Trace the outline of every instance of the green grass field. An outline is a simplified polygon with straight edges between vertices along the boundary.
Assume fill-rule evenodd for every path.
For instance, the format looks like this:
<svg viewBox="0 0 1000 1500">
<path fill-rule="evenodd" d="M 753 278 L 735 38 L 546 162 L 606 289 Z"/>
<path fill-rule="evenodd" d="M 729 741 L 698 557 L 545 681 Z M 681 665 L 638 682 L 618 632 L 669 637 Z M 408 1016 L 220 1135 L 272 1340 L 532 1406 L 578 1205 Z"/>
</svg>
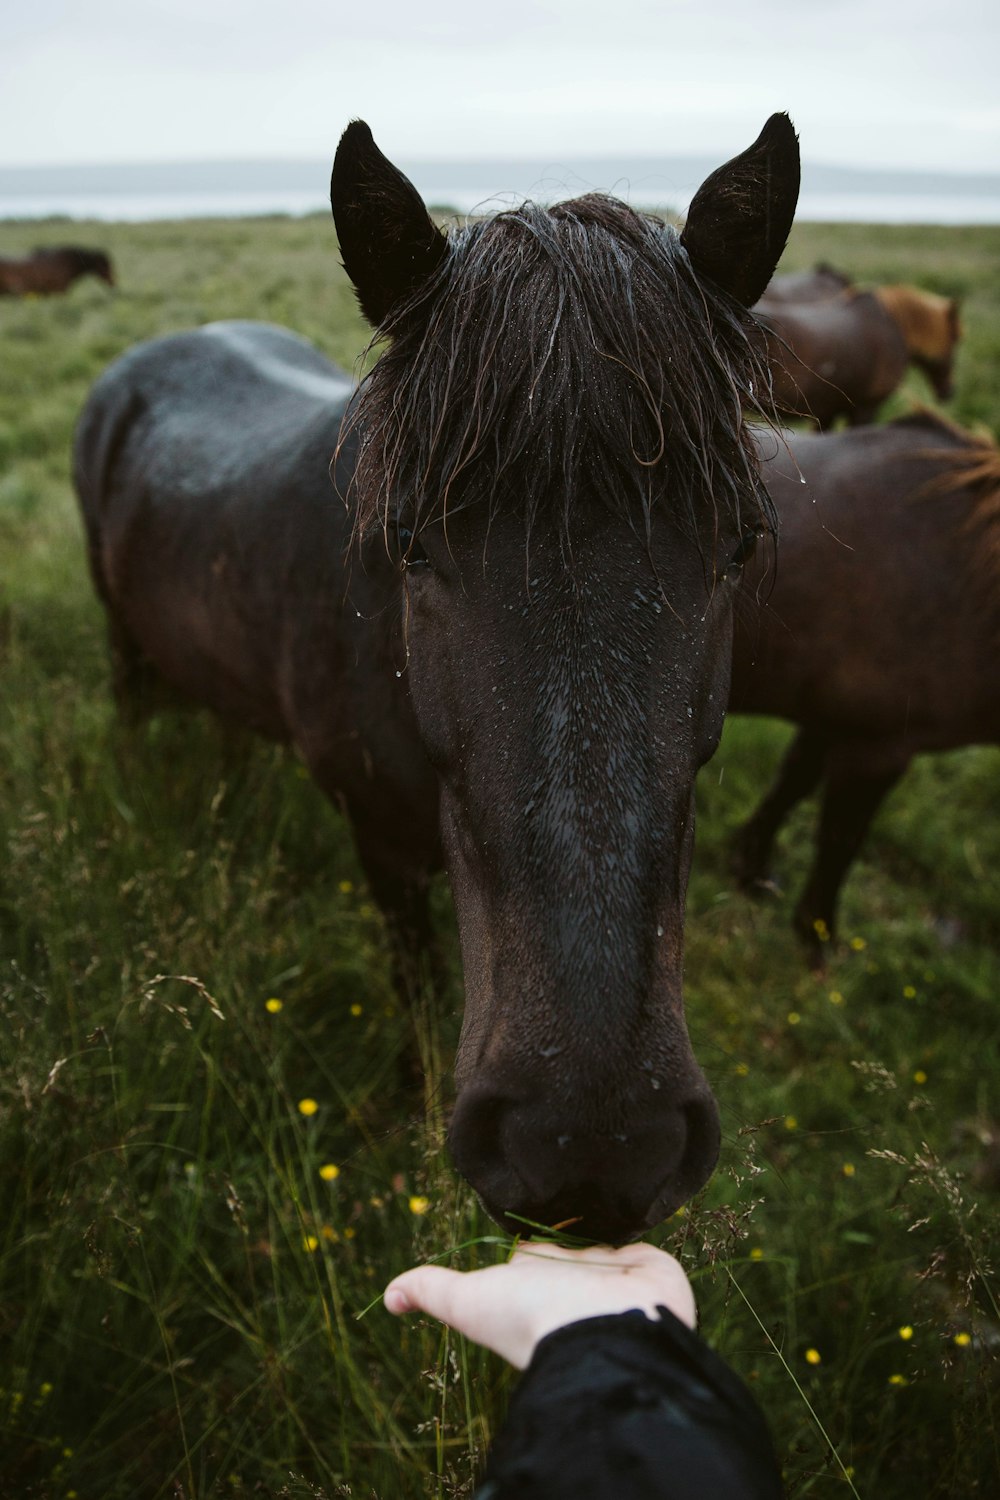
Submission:
<svg viewBox="0 0 1000 1500">
<path fill-rule="evenodd" d="M 366 896 L 346 829 L 289 752 L 223 732 L 208 716 L 171 714 L 131 732 L 117 724 L 108 691 L 101 612 L 92 595 L 67 468 L 72 424 L 93 378 L 132 342 L 210 319 L 245 316 L 291 325 L 351 370 L 366 340 L 326 219 L 0 227 L 0 254 L 66 239 L 105 246 L 117 263 L 119 291 L 83 281 L 62 299 L 0 303 L 0 1497 L 102 1500 L 271 1496 L 456 1497 L 470 1494 L 477 1463 L 502 1414 L 508 1378 L 495 1360 L 419 1320 L 400 1325 L 372 1303 L 392 1273 L 460 1245 L 453 1262 L 467 1268 L 505 1254 L 442 1150 L 462 990 L 446 888 L 438 904 L 454 957 L 452 986 L 414 1018 L 428 1077 L 423 1101 L 399 1083 L 412 1022 L 396 1010 L 380 921 Z M 988 1497 L 1000 1492 L 1000 1330 L 996 1270 L 1000 1244 L 1000 762 L 991 748 L 923 759 L 887 804 L 844 894 L 844 939 L 822 980 L 807 973 L 789 928 L 790 904 L 810 856 L 811 811 L 798 815 L 781 845 L 788 897 L 759 906 L 735 892 L 727 874 L 727 839 L 767 784 L 787 728 L 734 720 L 701 782 L 698 848 L 688 910 L 687 1010 L 693 1041 L 721 1102 L 725 1136 L 721 1166 L 705 1194 L 655 1236 L 681 1255 L 696 1283 L 705 1334 L 753 1386 L 771 1421 L 791 1496 Z M 803 225 L 793 233 L 787 269 L 824 257 L 863 280 L 909 280 L 965 299 L 955 417 L 1000 428 L 1000 230 Z M 892 410 L 928 393 L 915 375 Z"/>
</svg>

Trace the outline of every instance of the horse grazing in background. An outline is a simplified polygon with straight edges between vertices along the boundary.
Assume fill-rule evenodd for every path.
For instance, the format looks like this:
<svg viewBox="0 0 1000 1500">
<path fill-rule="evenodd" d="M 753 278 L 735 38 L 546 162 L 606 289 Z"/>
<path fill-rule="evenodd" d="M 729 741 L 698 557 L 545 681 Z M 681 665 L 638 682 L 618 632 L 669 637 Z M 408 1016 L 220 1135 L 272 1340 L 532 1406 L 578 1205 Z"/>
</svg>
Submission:
<svg viewBox="0 0 1000 1500">
<path fill-rule="evenodd" d="M 775 835 L 795 804 L 821 786 L 822 802 L 814 863 L 795 910 L 794 925 L 816 959 L 835 930 L 839 892 L 874 815 L 915 754 L 1000 741 L 1000 696 L 997 691 L 996 648 L 1000 611 L 1000 450 L 925 411 L 876 428 L 823 436 L 795 435 L 763 468 L 779 516 L 781 541 L 776 573 L 760 558 L 748 566 L 744 602 L 761 601 L 738 615 L 730 704 L 731 712 L 778 715 L 800 726 L 774 785 L 738 836 L 734 868 L 746 888 L 768 884 Z"/>
<path fill-rule="evenodd" d="M 409 955 L 430 939 L 427 881 L 443 863 L 452 882 L 464 964 L 466 1008 L 456 1067 L 458 1095 L 449 1135 L 454 1161 L 505 1223 L 573 1221 L 584 1236 L 622 1241 L 666 1216 L 705 1182 L 718 1155 L 718 1110 L 686 1036 L 682 999 L 683 928 L 697 768 L 714 752 L 727 704 L 735 579 L 754 535 L 772 522 L 740 396 L 764 378 L 750 309 L 771 276 L 791 224 L 798 187 L 798 143 L 787 116 L 774 115 L 751 148 L 706 179 L 681 234 L 600 194 L 545 208 L 529 204 L 442 235 L 408 180 L 382 155 L 362 121 L 348 127 L 337 152 L 330 190 L 343 261 L 366 315 L 390 345 L 358 393 L 318 352 L 286 331 L 229 323 L 155 341 L 129 352 L 100 379 L 80 419 L 74 461 L 95 583 L 107 608 L 121 694 L 155 674 L 223 715 L 297 745 L 320 787 L 348 812 L 371 889 Z"/>
<path fill-rule="evenodd" d="M 765 330 L 775 408 L 787 417 L 810 417 L 824 432 L 842 415 L 852 427 L 872 423 L 882 403 L 898 388 L 911 362 L 925 372 L 939 400 L 949 399 L 953 392 L 952 369 L 955 350 L 961 333 L 956 302 L 912 287 L 894 286 L 865 291 L 849 290 L 818 301 L 773 303 L 766 296 L 755 310 Z"/>
<path fill-rule="evenodd" d="M 874 294 L 899 329 L 905 343 L 909 358 L 926 376 L 938 400 L 950 400 L 954 394 L 953 367 L 955 351 L 962 334 L 958 300 L 927 292 L 905 284 L 875 287 Z"/>
<path fill-rule="evenodd" d="M 811 270 L 785 274 L 773 278 L 753 310 L 759 315 L 766 311 L 767 305 L 791 303 L 798 304 L 822 301 L 835 296 L 852 287 L 851 279 L 825 262 L 820 262 Z"/>
<path fill-rule="evenodd" d="M 0 293 L 20 296 L 57 294 L 64 292 L 79 278 L 86 275 L 94 275 L 111 287 L 115 285 L 113 267 L 107 254 L 102 251 L 73 246 L 37 247 L 25 258 L 0 257 Z"/>
</svg>

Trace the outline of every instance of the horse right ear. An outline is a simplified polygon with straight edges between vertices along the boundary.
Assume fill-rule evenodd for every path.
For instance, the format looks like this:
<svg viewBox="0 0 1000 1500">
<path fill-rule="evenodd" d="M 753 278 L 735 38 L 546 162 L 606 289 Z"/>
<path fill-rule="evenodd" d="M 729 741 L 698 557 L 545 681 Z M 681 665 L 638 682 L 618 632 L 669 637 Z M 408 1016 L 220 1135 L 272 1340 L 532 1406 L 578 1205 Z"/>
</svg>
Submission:
<svg viewBox="0 0 1000 1500">
<path fill-rule="evenodd" d="M 415 187 L 379 150 L 366 123 L 354 120 L 346 129 L 337 148 L 331 179 L 331 204 L 345 270 L 353 283 L 364 315 L 376 328 L 382 325 L 396 306 L 419 289 L 439 265 L 446 251 L 446 238 L 433 223 Z"/>
<path fill-rule="evenodd" d="M 712 173 L 700 187 L 691 204 L 681 238 L 697 274 L 710 279 L 748 308 L 760 298 L 773 274 L 788 237 L 798 197 L 800 178 L 798 139 L 787 114 L 772 114 L 755 142 L 748 149 Z"/>
</svg>

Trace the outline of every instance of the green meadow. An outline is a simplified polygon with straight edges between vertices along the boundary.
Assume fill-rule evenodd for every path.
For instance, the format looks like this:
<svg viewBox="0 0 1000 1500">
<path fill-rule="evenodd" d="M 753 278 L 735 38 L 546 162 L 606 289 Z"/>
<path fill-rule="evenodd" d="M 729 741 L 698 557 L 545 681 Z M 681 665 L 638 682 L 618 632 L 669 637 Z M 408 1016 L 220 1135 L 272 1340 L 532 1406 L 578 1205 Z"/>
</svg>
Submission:
<svg viewBox="0 0 1000 1500">
<path fill-rule="evenodd" d="M 117 291 L 84 280 L 61 299 L 0 302 L 0 1498 L 87 1500 L 467 1497 L 505 1402 L 509 1378 L 496 1360 L 423 1320 L 393 1321 L 376 1300 L 391 1275 L 432 1255 L 468 1269 L 510 1252 L 449 1166 L 443 1140 L 463 993 L 447 885 L 437 895 L 451 957 L 451 983 L 409 1016 L 396 1007 L 381 921 L 363 886 L 348 830 L 289 751 L 223 730 L 206 714 L 166 713 L 136 730 L 118 723 L 110 700 L 102 615 L 90 585 L 68 469 L 72 426 L 93 378 L 135 341 L 217 318 L 256 318 L 292 326 L 352 370 L 367 340 L 324 217 L 127 225 L 0 225 L 0 254 L 67 240 L 106 247 L 118 268 Z M 732 887 L 728 842 L 767 784 L 789 730 L 778 723 L 734 719 L 700 783 L 697 852 L 689 899 L 686 1006 L 693 1043 L 721 1102 L 725 1138 L 718 1172 L 702 1195 L 653 1236 L 681 1256 L 696 1284 L 704 1334 L 752 1386 L 769 1417 L 791 1497 L 989 1497 L 1000 1493 L 1000 818 L 1000 761 L 993 747 L 922 759 L 887 803 L 844 893 L 842 937 L 820 978 L 806 969 L 789 920 L 809 859 L 814 808 L 803 808 L 781 840 L 781 895 L 755 903 Z M 962 297 L 965 330 L 951 415 L 968 424 L 1000 429 L 1000 229 L 799 225 L 783 268 L 826 258 L 864 282 L 905 280 Z M 404 1080 L 414 1030 L 426 1071 L 423 1095 Z M 887 415 L 930 395 L 915 373 Z"/>
</svg>

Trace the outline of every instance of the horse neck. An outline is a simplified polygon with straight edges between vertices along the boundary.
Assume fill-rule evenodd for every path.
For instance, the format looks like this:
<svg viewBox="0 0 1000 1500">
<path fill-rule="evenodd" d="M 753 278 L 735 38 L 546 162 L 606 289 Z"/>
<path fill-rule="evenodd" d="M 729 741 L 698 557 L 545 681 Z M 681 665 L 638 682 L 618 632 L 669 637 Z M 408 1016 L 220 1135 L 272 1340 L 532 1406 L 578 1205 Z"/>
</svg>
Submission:
<svg viewBox="0 0 1000 1500">
<path fill-rule="evenodd" d="M 949 299 L 905 285 L 875 287 L 874 295 L 899 329 L 911 358 L 939 361 L 948 357 L 951 351 L 948 313 Z"/>
</svg>

